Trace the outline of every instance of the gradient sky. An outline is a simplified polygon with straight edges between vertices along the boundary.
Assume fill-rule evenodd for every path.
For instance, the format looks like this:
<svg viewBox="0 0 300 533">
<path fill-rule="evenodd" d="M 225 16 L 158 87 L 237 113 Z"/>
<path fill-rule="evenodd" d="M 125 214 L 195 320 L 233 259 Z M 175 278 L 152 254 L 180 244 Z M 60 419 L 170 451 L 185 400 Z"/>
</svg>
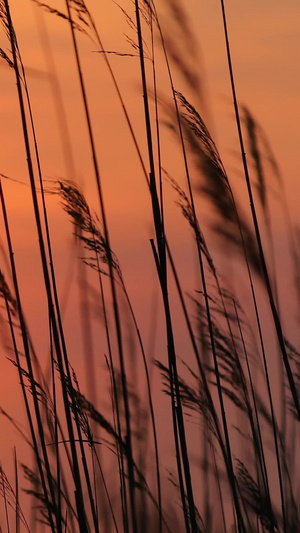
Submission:
<svg viewBox="0 0 300 533">
<path fill-rule="evenodd" d="M 292 214 L 299 225 L 300 113 L 299 99 L 300 79 L 300 6 L 298 1 L 231 0 L 228 4 L 228 26 L 239 101 L 248 106 L 267 134 L 283 174 Z M 79 35 L 80 50 L 93 120 L 113 249 L 117 253 L 142 331 L 148 343 L 151 317 L 158 298 L 154 285 L 156 276 L 149 241 L 153 234 L 149 194 L 120 105 L 102 57 L 95 52 L 96 46 L 83 35 Z M 10 0 L 16 32 L 28 77 L 44 176 L 52 180 L 62 177 L 76 180 L 83 188 L 92 207 L 99 212 L 87 135 L 70 37 L 70 31 L 65 22 L 51 15 L 39 12 L 32 2 L 25 0 Z M 2 61 L 0 65 L 1 87 L 0 113 L 1 163 L 0 172 L 26 185 L 3 181 L 25 311 L 35 344 L 43 362 L 47 353 L 47 312 L 33 217 L 15 83 L 12 70 Z M 189 90 L 188 95 L 205 116 L 225 162 L 234 187 L 244 204 L 248 204 L 242 179 L 230 89 L 219 1 L 185 1 L 188 20 L 197 42 L 197 52 L 187 59 L 201 75 L 203 98 Z M 65 312 L 66 330 L 75 368 L 82 377 L 83 391 L 87 388 L 81 352 L 80 336 L 74 336 L 74 330 L 79 330 L 77 270 L 72 249 L 72 229 L 55 196 L 50 196 L 48 202 L 59 288 L 62 295 L 70 279 L 70 289 Z M 110 60 L 126 104 L 148 169 L 143 120 L 138 58 L 110 56 Z M 186 265 L 193 256 L 190 236 L 175 205 L 173 192 L 166 186 L 166 217 L 169 237 L 187 292 L 196 289 L 197 278 L 193 266 L 187 273 Z M 123 33 L 133 36 L 120 11 L 111 1 L 91 1 L 87 3 L 93 14 L 106 50 L 134 54 Z M 56 103 L 53 98 L 48 56 L 41 39 L 41 32 L 45 37 L 45 27 L 53 55 L 67 122 L 74 159 L 75 177 L 70 160 L 66 168 Z M 16 371 L 6 359 L 7 353 L 2 346 L 1 369 L 0 406 L 19 419 L 24 420 Z M 172 134 L 162 126 L 163 166 L 184 186 L 183 162 Z M 188 51 L 180 30 L 165 7 L 166 1 L 157 6 L 162 16 L 163 25 L 175 39 L 180 53 L 184 58 Z M 0 440 L 0 459 L 3 464 L 10 464 L 16 432 L 5 422 L 6 439 Z M 159 93 L 164 98 L 170 98 L 166 69 L 156 35 Z M 274 220 L 280 254 L 286 250 L 285 238 L 281 236 L 282 217 L 273 203 L 276 215 Z M 176 88 L 185 93 L 188 88 L 179 73 L 174 70 Z M 199 199 L 200 221 L 205 224 L 209 209 Z M 105 349 L 97 336 L 95 323 L 95 345 L 99 351 Z M 177 339 L 179 350 L 184 350 L 184 337 L 179 333 Z M 285 266 L 280 261 L 279 270 L 285 288 Z M 164 352 L 164 342 L 159 342 L 155 358 Z M 7 51 L 8 44 L 2 32 L 0 46 Z M 210 234 L 212 248 L 220 261 L 213 236 Z M 63 9 L 64 2 L 52 2 L 54 7 Z M 1 243 L 5 242 L 1 218 Z M 181 317 L 175 312 L 175 322 L 179 324 Z M 131 3 L 120 4 L 130 11 Z M 98 362 L 99 373 L 105 363 Z M 154 386 L 160 387 L 158 374 Z M 159 333 L 163 338 L 163 328 L 159 326 Z M 200 178 L 194 173 L 194 183 Z"/>
</svg>

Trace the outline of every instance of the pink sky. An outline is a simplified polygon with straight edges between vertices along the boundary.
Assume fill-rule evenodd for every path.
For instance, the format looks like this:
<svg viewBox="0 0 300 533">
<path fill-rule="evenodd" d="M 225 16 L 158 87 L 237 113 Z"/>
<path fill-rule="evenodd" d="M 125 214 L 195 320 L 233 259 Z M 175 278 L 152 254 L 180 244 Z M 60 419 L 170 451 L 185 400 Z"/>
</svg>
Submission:
<svg viewBox="0 0 300 533">
<path fill-rule="evenodd" d="M 299 224 L 299 172 L 300 110 L 299 101 L 300 9 L 298 0 L 263 2 L 259 0 L 235 1 L 228 2 L 228 24 L 238 97 L 250 109 L 266 131 L 284 176 L 292 213 Z M 115 92 L 103 59 L 94 52 L 96 46 L 83 36 L 79 36 L 80 50 L 93 120 L 113 249 L 119 258 L 143 335 L 148 343 L 155 279 L 155 271 L 149 241 L 153 235 L 150 200 L 144 178 Z M 239 167 L 239 158 L 235 154 L 238 150 L 219 4 L 216 0 L 202 1 L 185 2 L 190 22 L 198 43 L 201 73 L 204 81 L 207 119 L 230 174 L 231 170 Z M 29 1 L 11 0 L 11 7 L 23 59 L 27 71 L 44 174 L 46 178 L 70 178 L 65 167 L 55 106 L 52 98 L 50 85 L 45 74 L 47 69 L 39 38 L 37 8 Z M 34 341 L 44 360 L 48 346 L 46 322 L 47 314 L 29 188 L 14 183 L 3 181 L 5 191 L 24 306 Z M 94 209 L 99 212 L 87 135 L 68 27 L 65 21 L 59 21 L 51 15 L 43 13 L 59 78 L 71 139 L 77 179 Z M 28 183 L 26 164 L 13 72 L 2 61 L 0 70 L 2 97 L 0 101 L 1 173 Z M 139 82 L 138 58 L 109 56 L 121 89 L 148 169 L 143 120 L 142 100 Z M 196 288 L 197 278 L 193 265 L 186 271 L 186 264 L 193 254 L 190 236 L 174 202 L 174 195 L 167 184 L 166 215 L 168 233 L 184 282 L 184 289 L 191 292 Z M 49 212 L 59 287 L 62 293 L 70 275 L 69 264 L 72 257 L 72 229 L 55 198 L 49 197 Z M 123 32 L 131 34 L 119 10 L 111 1 L 88 2 L 107 50 L 131 53 Z M 76 369 L 82 377 L 82 386 L 85 391 L 84 362 L 81 356 L 81 338 L 73 335 L 79 328 L 76 266 L 72 275 L 71 293 L 65 316 L 67 336 Z M 19 420 L 24 420 L 16 371 L 5 358 L 6 354 L 2 348 L 0 405 Z M 181 156 L 174 138 L 163 128 L 163 165 L 184 187 L 184 170 Z M 12 462 L 12 448 L 16 440 L 15 431 L 5 422 L 5 437 L 0 440 L 0 460 L 4 465 Z M 161 94 L 168 95 L 169 85 L 162 56 L 158 51 L 158 75 Z M 248 206 L 243 183 L 232 171 L 233 185 Z M 159 341 L 155 357 L 165 359 L 165 341 Z M 100 352 L 105 350 L 94 323 L 95 345 Z M 186 86 L 179 75 L 175 74 L 176 88 L 185 93 Z M 199 202 L 200 218 L 205 221 L 208 208 Z M 184 350 L 185 340 L 180 331 L 177 338 L 179 350 Z M 177 302 L 174 297 L 174 322 L 180 324 L 181 316 L 176 310 Z M 278 243 L 280 253 L 287 247 L 283 236 Z M 0 45 L 6 51 L 9 45 L 2 34 Z M 160 377 L 155 373 L 155 389 L 160 389 Z M 281 215 L 277 216 L 276 228 L 280 236 Z M 284 277 L 286 269 L 280 261 L 279 273 Z M 195 95 L 191 95 L 194 105 L 200 104 Z M 104 365 L 102 358 L 98 364 L 99 372 Z M 0 225 L 3 242 L 3 223 L 1 218 Z M 164 328 L 160 327 L 159 332 L 163 339 Z M 128 0 L 123 8 L 131 9 Z M 55 7 L 63 6 L 63 2 L 56 2 Z M 214 240 L 211 235 L 211 246 L 214 251 Z M 165 16 L 164 23 L 167 28 L 168 20 Z"/>
</svg>

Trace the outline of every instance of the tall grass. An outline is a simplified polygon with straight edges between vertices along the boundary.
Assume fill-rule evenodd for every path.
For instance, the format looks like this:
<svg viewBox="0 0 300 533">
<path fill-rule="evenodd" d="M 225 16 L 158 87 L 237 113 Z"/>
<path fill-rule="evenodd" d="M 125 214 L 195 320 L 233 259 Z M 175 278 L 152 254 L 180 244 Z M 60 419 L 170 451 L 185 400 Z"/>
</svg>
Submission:
<svg viewBox="0 0 300 533">
<path fill-rule="evenodd" d="M 79 146 L 85 161 L 84 185 L 79 185 L 72 142 L 64 101 L 64 92 L 49 47 L 45 47 L 48 72 L 32 74 L 50 81 L 58 120 L 59 144 L 71 175 L 49 177 L 43 156 L 41 124 L 27 66 L 14 17 L 19 3 L 0 0 L 0 14 L 4 43 L 0 55 L 14 86 L 23 151 L 15 157 L 26 159 L 27 176 L 0 175 L 0 193 L 3 234 L 0 271 L 1 321 L 4 353 L 17 372 L 20 394 L 17 419 L 1 406 L 2 419 L 18 434 L 10 465 L 0 463 L 1 531 L 101 532 L 230 532 L 300 532 L 297 446 L 299 414 L 299 339 L 288 339 L 286 324 L 290 319 L 289 296 L 282 292 L 275 229 L 273 190 L 266 175 L 273 173 L 279 192 L 290 256 L 286 263 L 293 269 L 291 287 L 299 306 L 297 230 L 290 213 L 283 180 L 269 140 L 248 106 L 238 102 L 234 63 L 224 1 L 219 6 L 225 37 L 225 45 L 241 166 L 251 209 L 246 206 L 206 121 L 208 115 L 202 74 L 197 66 L 197 45 L 183 4 L 178 0 L 169 0 L 163 8 L 152 0 L 136 0 L 130 5 L 114 5 L 114 11 L 127 26 L 129 51 L 106 50 L 96 7 L 84 0 L 66 0 L 58 6 L 34 0 L 32 6 L 56 28 L 61 27 L 74 65 L 77 100 L 73 118 L 81 117 L 87 140 Z M 106 104 L 92 94 L 85 47 L 92 51 L 94 75 L 107 76 L 118 106 L 131 159 L 138 162 L 137 180 L 132 191 L 133 219 L 138 221 L 140 181 L 143 186 L 143 203 L 150 227 L 146 239 L 145 263 L 141 268 L 140 251 L 131 249 L 135 230 L 125 236 L 122 226 L 116 229 L 111 210 L 121 204 L 123 191 L 132 186 L 125 173 L 114 182 L 113 199 L 106 191 L 113 178 L 114 166 L 107 167 L 106 151 L 113 149 L 114 157 L 125 157 L 117 125 L 113 124 L 113 147 L 103 137 Z M 22 263 L 17 260 L 13 216 L 6 186 L 30 191 L 32 219 L 38 254 L 32 254 L 31 269 L 41 277 L 31 291 L 40 291 L 43 331 L 40 340 L 22 286 Z M 62 291 L 59 262 L 55 253 L 59 235 L 54 230 L 53 206 L 63 222 L 61 231 L 72 237 L 72 264 L 78 265 L 79 288 L 69 279 Z M 129 88 L 122 80 L 124 62 L 132 60 L 139 85 L 134 107 L 127 103 Z M 147 297 L 151 286 L 156 304 L 148 342 Z M 192 235 L 191 250 L 183 257 L 178 254 L 181 236 L 189 243 L 188 231 Z M 122 263 L 128 256 L 133 264 L 133 284 Z M 235 283 L 225 275 L 229 257 L 230 267 L 242 281 Z M 79 348 L 77 306 L 80 310 L 83 349 Z M 70 314 L 65 314 L 69 299 L 74 303 Z M 118 251 L 118 232 L 125 241 Z M 21 408 L 26 416 L 26 425 L 21 424 Z M 276 349 L 280 354 L 278 366 L 274 365 Z M 165 24 L 164 8 L 167 12 L 170 28 Z M 175 165 L 168 154 L 172 145 Z M 178 243 L 171 224 L 176 224 Z M 190 284 L 192 269 L 196 274 Z"/>
</svg>

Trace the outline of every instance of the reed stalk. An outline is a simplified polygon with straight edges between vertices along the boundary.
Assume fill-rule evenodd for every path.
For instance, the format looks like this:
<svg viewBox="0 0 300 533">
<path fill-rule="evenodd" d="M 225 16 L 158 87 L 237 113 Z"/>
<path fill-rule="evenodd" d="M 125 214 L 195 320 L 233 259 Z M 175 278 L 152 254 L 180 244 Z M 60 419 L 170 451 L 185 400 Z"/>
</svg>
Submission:
<svg viewBox="0 0 300 533">
<path fill-rule="evenodd" d="M 176 357 L 171 315 L 168 295 L 167 280 L 166 251 L 164 235 L 164 228 L 162 222 L 161 215 L 156 186 L 155 170 L 152 137 L 150 115 L 148 99 L 148 92 L 144 59 L 143 42 L 140 15 L 139 1 L 135 0 L 135 8 L 141 76 L 143 91 L 145 122 L 150 170 L 149 178 L 153 217 L 155 229 L 158 253 L 157 255 L 153 240 L 151 243 L 161 287 L 165 314 L 168 343 L 168 352 L 170 376 L 174 437 L 178 428 L 179 439 L 189 508 L 189 516 L 192 533 L 196 532 L 197 528 L 194 499 L 186 439 L 183 415 L 179 391 Z M 185 506 L 185 501 L 183 500 L 181 505 Z"/>
<path fill-rule="evenodd" d="M 251 213 L 258 247 L 262 270 L 269 300 L 270 307 L 278 339 L 288 380 L 296 411 L 300 420 L 300 405 L 297 391 L 293 375 L 286 350 L 283 332 L 274 299 L 270 280 L 264 254 L 260 232 L 250 178 L 244 145 L 239 108 L 236 92 L 231 53 L 229 42 L 225 4 L 224 0 L 221 0 L 221 4 L 223 24 L 226 43 L 226 48 L 232 93 L 233 97 L 234 108 L 240 148 L 245 178 L 250 204 Z"/>
</svg>

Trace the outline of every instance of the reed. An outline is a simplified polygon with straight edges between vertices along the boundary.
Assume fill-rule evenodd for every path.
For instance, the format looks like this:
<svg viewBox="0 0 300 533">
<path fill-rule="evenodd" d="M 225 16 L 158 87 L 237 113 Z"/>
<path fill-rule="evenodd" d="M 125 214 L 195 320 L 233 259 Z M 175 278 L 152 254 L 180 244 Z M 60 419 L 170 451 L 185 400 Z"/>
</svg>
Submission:
<svg viewBox="0 0 300 533">
<path fill-rule="evenodd" d="M 27 426 L 1 406 L 1 418 L 17 433 L 10 466 L 0 462 L 0 531 L 70 533 L 108 532 L 145 533 L 187 532 L 290 533 L 300 531 L 297 441 L 298 437 L 300 376 L 298 343 L 286 333 L 292 312 L 298 317 L 299 291 L 297 230 L 288 205 L 285 184 L 271 144 L 251 109 L 238 101 L 225 2 L 220 5 L 242 171 L 250 204 L 248 210 L 208 123 L 208 109 L 196 40 L 181 0 L 169 0 L 163 5 L 153 0 L 137 0 L 112 7 L 127 27 L 126 41 L 131 51 L 106 49 L 100 7 L 84 0 L 65 0 L 59 5 L 33 0 L 34 8 L 47 16 L 67 41 L 77 80 L 72 89 L 78 96 L 73 114 L 87 138 L 79 147 L 85 162 L 84 179 L 80 187 L 73 138 L 83 132 L 70 130 L 64 108 L 64 86 L 48 43 L 44 48 L 48 73 L 28 68 L 15 14 L 19 0 L 0 0 L 0 17 L 5 45 L 0 49 L 5 75 L 14 81 L 23 151 L 15 158 L 26 158 L 27 177 L 0 175 L 1 226 L 5 238 L 0 243 L 0 331 L 4 353 L 16 372 Z M 44 304 L 44 333 L 39 337 L 24 289 L 10 201 L 6 188 L 9 184 L 30 194 L 32 226 L 37 243 L 30 268 L 42 277 L 29 292 L 39 291 Z M 30 76 L 49 80 L 59 125 L 59 144 L 69 176 L 49 178 L 37 103 Z M 129 231 L 120 246 L 112 212 L 122 194 L 128 194 L 132 183 L 125 173 L 115 182 L 113 196 L 108 195 L 118 158 L 126 157 L 137 162 L 137 179 L 130 194 L 136 228 Z M 91 47 L 95 79 L 109 79 L 125 130 L 120 138 L 117 124 L 97 123 L 107 103 L 93 94 L 85 46 Z M 274 186 L 281 205 L 295 303 L 282 291 L 274 211 Z M 72 268 L 79 273 L 79 299 L 70 275 L 63 292 L 57 248 L 60 235 L 54 230 L 53 204 L 63 223 L 60 231 L 72 237 Z M 137 229 L 141 186 L 149 223 L 144 247 L 135 251 L 133 245 Z M 147 342 L 147 296 L 153 284 L 157 302 L 149 346 Z M 128 84 L 123 79 L 126 61 L 140 82 L 133 108 Z M 229 254 L 232 268 L 243 281 L 238 285 L 226 275 Z M 113 133 L 113 147 L 106 146 L 102 136 L 108 125 Z M 107 172 L 107 153 L 111 148 L 115 160 Z M 264 315 L 265 302 L 269 305 L 272 328 Z M 278 368 L 273 363 L 277 346 L 280 354 Z M 75 302 L 71 313 L 66 311 L 68 298 Z M 125 265 L 129 256 L 134 270 L 130 273 Z M 181 255 L 183 235 L 186 254 L 183 262 Z M 39 349 L 42 340 L 48 349 Z"/>
</svg>

